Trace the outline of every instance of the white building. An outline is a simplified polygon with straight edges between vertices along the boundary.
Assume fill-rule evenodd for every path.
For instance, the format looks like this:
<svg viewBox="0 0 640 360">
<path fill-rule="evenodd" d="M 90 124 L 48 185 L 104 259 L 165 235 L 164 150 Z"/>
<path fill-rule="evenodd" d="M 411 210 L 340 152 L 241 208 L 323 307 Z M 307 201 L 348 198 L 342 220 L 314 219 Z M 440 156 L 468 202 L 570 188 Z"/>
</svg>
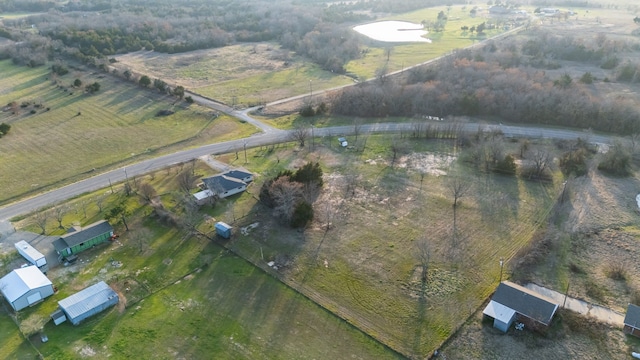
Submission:
<svg viewBox="0 0 640 360">
<path fill-rule="evenodd" d="M 54 291 L 51 281 L 39 270 L 37 266 L 29 266 L 23 268 L 17 269 L 0 279 L 0 292 L 13 308 L 14 310 L 18 311 L 22 309 L 35 304 L 47 297 L 53 295 Z"/>
</svg>

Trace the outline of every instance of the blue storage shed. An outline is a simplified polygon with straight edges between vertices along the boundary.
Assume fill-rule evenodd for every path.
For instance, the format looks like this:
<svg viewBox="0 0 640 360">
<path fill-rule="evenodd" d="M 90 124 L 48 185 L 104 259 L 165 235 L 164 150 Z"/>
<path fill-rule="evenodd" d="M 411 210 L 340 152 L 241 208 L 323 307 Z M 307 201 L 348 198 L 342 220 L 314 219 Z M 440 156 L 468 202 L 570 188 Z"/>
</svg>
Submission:
<svg viewBox="0 0 640 360">
<path fill-rule="evenodd" d="M 226 239 L 228 239 L 231 237 L 231 233 L 232 227 L 229 225 L 223 222 L 217 222 L 215 225 L 215 229 L 217 234 L 222 237 Z"/>
<path fill-rule="evenodd" d="M 94 315 L 118 303 L 119 298 L 116 292 L 112 289 L 103 281 L 89 287 L 58 302 L 59 307 L 64 313 L 66 317 L 73 325 L 77 325 L 82 321 L 89 317 Z"/>
</svg>

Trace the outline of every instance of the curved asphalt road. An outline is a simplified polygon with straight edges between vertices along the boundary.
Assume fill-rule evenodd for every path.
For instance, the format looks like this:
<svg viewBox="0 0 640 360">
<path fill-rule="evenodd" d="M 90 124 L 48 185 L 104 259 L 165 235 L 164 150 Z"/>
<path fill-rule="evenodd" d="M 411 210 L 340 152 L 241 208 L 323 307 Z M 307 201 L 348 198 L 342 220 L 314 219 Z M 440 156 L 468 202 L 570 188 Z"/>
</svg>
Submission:
<svg viewBox="0 0 640 360">
<path fill-rule="evenodd" d="M 247 138 L 212 144 L 193 149 L 186 150 L 148 160 L 97 175 L 92 177 L 0 208 L 0 220 L 6 220 L 79 195 L 107 187 L 111 183 L 117 183 L 127 178 L 144 174 L 175 164 L 186 162 L 204 155 L 228 153 L 247 147 L 254 147 L 290 141 L 290 131 L 278 130 L 267 126 L 268 130 Z M 574 139 L 578 137 L 587 138 L 586 132 L 577 131 L 501 125 L 482 125 L 475 123 L 464 123 L 463 131 L 476 132 L 481 125 L 485 130 L 499 129 L 508 137 L 550 138 L 559 139 Z M 380 123 L 374 124 L 361 125 L 358 133 L 387 133 L 410 132 L 414 126 L 410 123 Z M 313 137 L 351 135 L 355 132 L 353 126 L 337 126 L 339 127 L 313 128 Z M 609 143 L 611 138 L 607 136 L 587 135 L 590 141 L 596 143 Z M 258 121 L 248 116 L 247 111 L 239 112 L 231 110 L 233 114 L 241 113 L 244 120 Z"/>
</svg>

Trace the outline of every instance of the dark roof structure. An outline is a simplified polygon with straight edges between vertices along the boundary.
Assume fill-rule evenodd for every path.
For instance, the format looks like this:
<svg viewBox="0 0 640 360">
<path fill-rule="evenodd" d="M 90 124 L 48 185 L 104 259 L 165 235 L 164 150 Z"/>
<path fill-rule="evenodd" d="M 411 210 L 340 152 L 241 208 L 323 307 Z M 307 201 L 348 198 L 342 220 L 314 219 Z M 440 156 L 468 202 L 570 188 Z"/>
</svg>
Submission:
<svg viewBox="0 0 640 360">
<path fill-rule="evenodd" d="M 102 234 L 113 231 L 112 227 L 106 220 L 102 220 L 97 222 L 76 230 L 76 231 L 64 235 L 59 239 L 54 242 L 54 247 L 58 248 L 56 244 L 61 240 L 66 244 L 63 248 L 70 247 L 77 245 L 95 237 Z"/>
<path fill-rule="evenodd" d="M 492 298 L 492 300 L 508 307 L 514 310 L 519 314 L 527 317 L 548 326 L 559 306 L 551 300 L 543 297 L 524 287 L 508 281 L 503 281 L 499 285 Z"/>
<path fill-rule="evenodd" d="M 215 193 L 219 193 L 235 189 L 242 186 L 246 186 L 246 183 L 239 179 L 229 177 L 224 174 L 206 178 L 202 179 L 202 180 L 206 187 Z"/>
<path fill-rule="evenodd" d="M 626 315 L 624 320 L 624 324 L 637 329 L 640 329 L 640 307 L 636 305 L 632 304 L 629 304 L 627 310 Z"/>
<path fill-rule="evenodd" d="M 254 175 L 251 173 L 239 170 L 232 170 L 222 174 L 225 176 L 237 179 L 242 180 L 248 177 L 252 177 Z"/>
</svg>

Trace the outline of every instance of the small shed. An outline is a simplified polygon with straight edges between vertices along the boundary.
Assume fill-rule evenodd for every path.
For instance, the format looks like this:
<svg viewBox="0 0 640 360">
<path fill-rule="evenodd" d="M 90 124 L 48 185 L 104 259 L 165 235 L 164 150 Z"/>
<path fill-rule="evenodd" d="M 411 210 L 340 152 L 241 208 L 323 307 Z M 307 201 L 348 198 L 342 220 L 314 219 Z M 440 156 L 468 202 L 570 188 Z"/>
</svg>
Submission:
<svg viewBox="0 0 640 360">
<path fill-rule="evenodd" d="M 207 189 L 193 194 L 196 204 L 200 205 L 200 206 L 204 205 L 208 203 L 212 203 L 212 199 L 216 195 L 211 191 Z"/>
<path fill-rule="evenodd" d="M 338 137 L 338 141 L 340 145 L 340 146 L 345 147 L 349 146 L 348 145 L 348 142 L 346 138 L 342 137 L 340 137 L 339 139 Z"/>
<path fill-rule="evenodd" d="M 101 281 L 74 294 L 58 302 L 59 307 L 65 315 L 65 316 L 73 325 L 77 325 L 84 320 L 103 311 L 119 302 L 119 298 L 116 292 L 103 281 Z M 55 312 L 52 317 L 57 314 Z"/>
<path fill-rule="evenodd" d="M 228 240 L 231 236 L 232 227 L 229 225 L 223 222 L 217 222 L 215 225 L 215 229 L 217 234 L 222 237 Z"/>
<path fill-rule="evenodd" d="M 0 292 L 9 303 L 14 310 L 18 311 L 32 305 L 38 303 L 47 297 L 53 295 L 54 289 L 50 280 L 39 270 L 37 266 L 33 265 L 24 268 L 16 269 L 0 279 Z"/>
<path fill-rule="evenodd" d="M 508 281 L 504 281 L 499 284 L 490 302 L 483 311 L 484 315 L 494 319 L 494 326 L 504 332 L 506 332 L 511 324 L 516 319 L 525 322 L 541 324 L 546 327 L 550 325 L 553 318 L 559 306 L 559 304 L 520 285 Z"/>
<path fill-rule="evenodd" d="M 629 304 L 627 310 L 624 322 L 623 332 L 627 334 L 637 336 L 635 337 L 640 337 L 640 307 L 633 304 Z"/>
</svg>

